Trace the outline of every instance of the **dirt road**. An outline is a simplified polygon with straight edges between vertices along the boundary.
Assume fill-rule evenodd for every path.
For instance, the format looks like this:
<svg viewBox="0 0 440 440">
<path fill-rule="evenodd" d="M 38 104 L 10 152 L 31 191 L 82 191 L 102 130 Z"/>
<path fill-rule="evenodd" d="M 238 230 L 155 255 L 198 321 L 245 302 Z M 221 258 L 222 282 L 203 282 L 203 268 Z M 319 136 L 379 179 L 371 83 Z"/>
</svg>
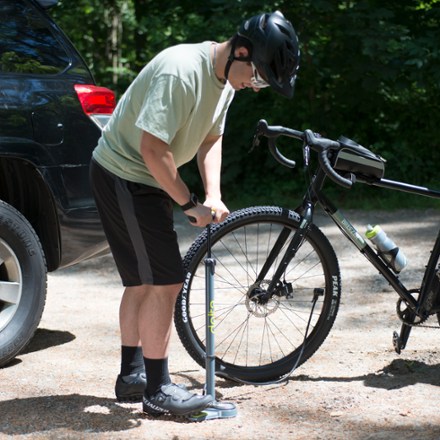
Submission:
<svg viewBox="0 0 440 440">
<path fill-rule="evenodd" d="M 249 439 L 340 439 L 361 440 L 374 439 L 425 440 L 440 439 L 440 332 L 436 329 L 414 329 L 406 349 L 399 357 L 392 348 L 392 333 L 400 327 L 395 311 L 397 296 L 360 254 L 322 217 L 319 222 L 327 233 L 339 257 L 343 282 L 342 304 L 332 333 L 317 353 L 298 369 L 288 384 L 264 387 L 244 386 L 218 379 L 216 386 L 219 400 L 236 402 L 239 416 L 229 420 L 216 420 L 194 423 L 171 418 L 153 419 L 142 415 L 139 404 L 117 404 L 114 399 L 113 388 L 119 365 L 118 308 L 121 290 L 112 259 L 106 256 L 50 275 L 47 304 L 40 327 L 30 346 L 7 367 L 0 370 L 0 438 L 29 439 Z M 372 213 L 346 212 L 354 225 L 362 230 L 367 223 L 380 223 L 406 253 L 410 264 L 400 277 L 417 287 L 440 222 L 440 213 L 435 211 L 402 211 L 391 213 Z M 175 334 L 170 362 L 173 379 L 197 390 L 202 390 L 205 372 L 186 354 Z M 186 250 L 197 232 L 179 216 L 176 227 L 181 237 L 182 251 Z"/>
</svg>

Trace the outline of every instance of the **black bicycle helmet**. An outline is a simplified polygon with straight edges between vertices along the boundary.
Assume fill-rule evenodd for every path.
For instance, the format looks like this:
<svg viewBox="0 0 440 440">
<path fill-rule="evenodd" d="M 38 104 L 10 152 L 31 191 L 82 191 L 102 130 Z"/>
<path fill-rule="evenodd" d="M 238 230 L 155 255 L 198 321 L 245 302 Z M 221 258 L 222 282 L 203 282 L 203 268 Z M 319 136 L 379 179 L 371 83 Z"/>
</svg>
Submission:
<svg viewBox="0 0 440 440">
<path fill-rule="evenodd" d="M 296 77 L 299 66 L 300 50 L 297 36 L 291 23 L 285 18 L 281 12 L 277 11 L 271 14 L 267 13 L 255 16 L 244 22 L 238 31 L 238 35 L 250 41 L 252 50 L 250 57 L 259 73 L 269 84 L 275 91 L 286 97 L 292 98 L 293 94 Z"/>
</svg>

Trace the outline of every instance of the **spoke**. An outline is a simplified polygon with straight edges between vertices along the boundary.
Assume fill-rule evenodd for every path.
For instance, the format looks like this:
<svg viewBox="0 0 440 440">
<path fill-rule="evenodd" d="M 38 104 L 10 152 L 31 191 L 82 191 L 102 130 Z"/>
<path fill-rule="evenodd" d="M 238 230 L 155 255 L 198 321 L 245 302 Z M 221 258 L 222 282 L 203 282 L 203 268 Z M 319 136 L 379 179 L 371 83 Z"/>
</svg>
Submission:
<svg viewBox="0 0 440 440">
<path fill-rule="evenodd" d="M 287 272 L 287 275 L 295 271 L 295 272 L 299 271 L 299 266 L 304 263 L 308 261 L 309 257 L 315 253 L 315 251 L 312 247 L 311 250 L 305 255 L 300 258 L 298 258 L 298 253 L 291 261 L 295 262 L 294 263 L 291 267 L 290 265 L 289 268 Z M 295 280 L 304 277 L 306 273 L 310 272 L 313 269 L 317 266 L 320 265 L 320 261 L 316 260 L 312 265 L 310 262 L 308 264 L 310 267 L 307 266 L 303 271 L 297 274 Z M 302 246 L 301 249 L 305 250 L 305 246 Z"/>
<path fill-rule="evenodd" d="M 11 253 L 5 246 L 0 243 L 0 264 L 4 264 L 7 261 L 11 259 Z"/>
<path fill-rule="evenodd" d="M 233 259 L 238 266 L 238 268 L 243 270 L 244 273 L 248 274 L 250 270 L 246 267 L 251 267 L 252 269 L 252 264 L 249 260 L 247 256 L 247 252 L 242 246 L 235 234 L 232 234 L 234 238 L 234 242 L 230 245 L 226 244 L 224 239 L 219 242 L 223 247 Z M 242 283 L 237 279 L 235 274 L 237 267 L 229 263 L 228 262 L 228 266 L 235 269 L 233 273 L 229 267 L 227 267 L 223 262 L 223 258 L 218 257 L 218 251 L 213 250 L 213 257 L 216 258 L 217 264 L 226 271 L 227 275 L 231 276 L 233 280 L 235 280 L 237 284 L 242 285 Z M 233 244 L 237 244 L 237 245 L 245 259 L 246 268 L 236 255 L 237 252 L 235 250 L 231 250 Z"/>
<path fill-rule="evenodd" d="M 292 347 L 294 347 L 291 341 L 287 336 L 285 331 L 279 328 L 277 324 L 270 318 L 267 318 L 268 323 L 272 325 L 277 331 L 279 336 L 283 338 L 284 341 Z M 281 347 L 277 337 L 274 338 L 281 352 L 283 352 L 283 350 Z M 272 330 L 271 332 L 275 337 L 275 334 Z"/>
<path fill-rule="evenodd" d="M 286 342 L 286 343 L 290 350 L 293 350 L 295 347 L 292 343 L 291 339 L 286 336 L 286 334 L 285 330 L 281 330 L 276 323 L 272 323 L 272 322 L 269 318 L 268 322 L 269 321 L 277 331 L 277 336 L 272 330 L 272 333 L 274 337 L 275 344 L 276 344 L 280 353 L 283 353 L 283 355 L 287 354 L 286 351 L 286 347 L 282 348 L 280 339 L 281 339 Z"/>
<path fill-rule="evenodd" d="M 220 341 L 218 343 L 219 346 L 222 346 L 228 338 L 229 336 L 233 336 L 228 346 L 223 350 L 223 354 L 219 357 L 223 359 L 224 358 L 235 341 L 240 334 L 244 334 L 244 332 L 249 323 L 249 313 L 246 318 L 242 323 L 238 325 L 233 329 L 231 329 L 227 335 Z M 242 336 L 239 341 L 240 341 L 239 346 L 241 345 L 241 342 L 243 338 L 243 336 Z M 237 350 L 235 357 L 237 356 L 239 350 Z"/>
<path fill-rule="evenodd" d="M 235 220 L 241 223 L 237 226 L 228 224 L 226 231 L 221 231 L 213 237 L 212 256 L 216 262 L 215 273 L 214 324 L 217 362 L 224 367 L 225 374 L 254 378 L 282 374 L 284 368 L 288 368 L 305 343 L 305 357 L 310 355 L 309 341 L 319 342 L 328 328 L 326 318 L 329 293 L 327 283 L 328 273 L 326 246 L 322 246 L 320 238 L 316 239 L 313 230 L 301 244 L 285 268 L 284 273 L 277 281 L 277 286 L 272 299 L 267 293 L 275 274 L 289 247 L 296 229 L 295 222 L 274 216 L 267 216 L 261 219 L 253 219 L 248 223 L 237 216 Z M 197 256 L 188 293 L 188 311 L 191 324 L 189 330 L 195 337 L 188 343 L 197 345 L 198 355 L 203 362 L 203 352 L 206 341 L 206 284 L 202 253 Z M 324 294 L 319 296 L 311 320 L 312 304 L 316 289 L 323 289 Z M 306 343 L 304 338 L 309 320 L 310 325 Z M 206 243 L 199 250 L 206 253 Z"/>
<path fill-rule="evenodd" d="M 281 308 L 280 306 L 280 311 L 292 325 L 292 328 L 296 330 L 302 337 L 304 336 L 304 332 L 292 318 L 290 315 L 294 314 L 293 313 L 289 314 L 286 313 L 286 308 Z M 307 312 L 301 312 L 301 314 L 299 312 L 294 312 L 295 317 L 299 320 L 303 322 L 305 325 L 308 321 L 308 319 L 304 319 L 301 315 L 306 313 Z"/>
<path fill-rule="evenodd" d="M 12 282 L 0 281 L 0 301 L 7 303 L 13 304 L 17 304 L 19 300 L 20 292 L 20 283 Z"/>
</svg>

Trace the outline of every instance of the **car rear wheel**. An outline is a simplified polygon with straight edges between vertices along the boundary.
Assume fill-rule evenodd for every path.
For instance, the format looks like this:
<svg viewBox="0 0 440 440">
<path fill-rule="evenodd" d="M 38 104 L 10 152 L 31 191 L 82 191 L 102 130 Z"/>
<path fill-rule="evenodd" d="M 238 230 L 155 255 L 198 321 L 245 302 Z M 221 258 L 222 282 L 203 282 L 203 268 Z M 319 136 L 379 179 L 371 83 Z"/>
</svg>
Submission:
<svg viewBox="0 0 440 440">
<path fill-rule="evenodd" d="M 21 213 L 7 203 L 0 201 L 0 366 L 4 365 L 16 356 L 26 345 L 32 337 L 39 324 L 45 304 L 47 285 L 47 273 L 44 255 L 39 239 L 31 225 Z"/>
</svg>

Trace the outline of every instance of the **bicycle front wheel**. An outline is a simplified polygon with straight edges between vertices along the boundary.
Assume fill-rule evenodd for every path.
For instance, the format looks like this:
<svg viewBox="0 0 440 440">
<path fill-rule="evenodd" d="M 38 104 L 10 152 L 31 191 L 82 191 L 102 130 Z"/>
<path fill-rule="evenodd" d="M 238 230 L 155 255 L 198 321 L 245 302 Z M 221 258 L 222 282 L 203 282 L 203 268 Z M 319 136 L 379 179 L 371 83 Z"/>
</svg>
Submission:
<svg viewBox="0 0 440 440">
<path fill-rule="evenodd" d="M 223 224 L 212 226 L 211 242 L 212 256 L 215 260 L 215 295 L 214 308 L 216 363 L 216 372 L 218 376 L 253 382 L 274 381 L 290 372 L 295 363 L 302 364 L 320 347 L 330 331 L 337 314 L 341 295 L 340 273 L 336 255 L 329 241 L 315 225 L 311 225 L 310 229 L 293 259 L 288 264 L 282 278 L 270 295 L 267 290 L 279 262 L 299 225 L 300 217 L 296 212 L 276 207 L 252 207 L 233 212 Z M 205 318 L 205 261 L 207 250 L 207 235 L 205 230 L 191 246 L 184 259 L 184 264 L 187 272 L 185 282 L 176 304 L 175 321 L 177 332 L 186 350 L 199 365 L 205 366 L 206 323 Z M 269 255 L 277 254 L 262 280 L 257 282 Z M 306 339 L 306 331 L 314 298 L 317 298 Z M 273 251 L 276 242 L 279 250 Z"/>
</svg>

